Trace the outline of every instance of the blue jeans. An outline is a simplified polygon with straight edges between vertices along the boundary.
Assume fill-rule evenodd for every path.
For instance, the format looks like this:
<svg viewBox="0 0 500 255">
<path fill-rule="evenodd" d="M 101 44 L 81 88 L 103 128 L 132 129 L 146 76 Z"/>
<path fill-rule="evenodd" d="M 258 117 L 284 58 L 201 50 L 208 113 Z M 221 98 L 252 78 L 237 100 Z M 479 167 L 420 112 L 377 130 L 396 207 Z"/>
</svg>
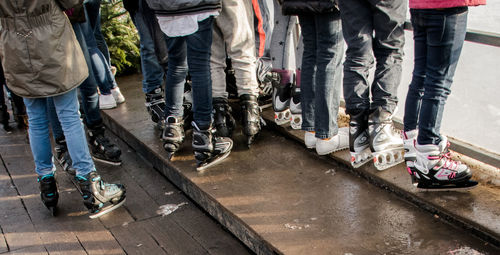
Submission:
<svg viewBox="0 0 500 255">
<path fill-rule="evenodd" d="M 406 100 L 404 120 L 404 131 L 416 129 L 418 124 L 419 134 L 417 140 L 419 144 L 437 144 L 441 141 L 440 128 L 445 104 L 448 96 L 451 92 L 450 89 L 466 35 L 468 7 L 458 7 L 441 10 L 423 10 L 411 9 L 411 19 L 414 30 L 415 53 L 413 77 L 410 84 Z"/>
<path fill-rule="evenodd" d="M 77 91 L 74 89 L 62 95 L 52 97 L 56 109 L 57 115 L 65 135 L 69 153 L 73 161 L 73 166 L 76 170 L 78 175 L 85 175 L 92 171 L 95 171 L 95 167 L 90 155 L 82 123 L 79 114 L 79 105 L 77 99 Z M 47 113 L 47 98 L 23 98 L 25 103 L 29 120 L 29 131 L 30 145 L 34 159 L 37 174 L 41 176 L 53 173 L 54 169 L 53 158 L 49 134 L 49 123 Z"/>
<path fill-rule="evenodd" d="M 85 37 L 90 56 L 91 56 L 94 73 L 101 94 L 106 95 L 111 94 L 111 89 L 117 87 L 117 84 L 114 75 L 112 74 L 109 59 L 109 53 L 108 48 L 102 36 L 100 22 L 100 0 L 85 0 L 84 4 L 85 8 L 86 22 L 81 24 L 86 24 L 81 28 Z"/>
<path fill-rule="evenodd" d="M 141 65 L 143 77 L 143 92 L 148 93 L 153 91 L 157 88 L 161 87 L 164 78 L 164 74 L 163 69 L 160 65 L 157 57 L 155 53 L 155 47 L 149 27 L 145 20 L 146 18 L 142 12 L 141 13 L 141 7 L 134 15 L 133 20 L 136 27 L 138 31 L 140 38 L 140 47 Z"/>
<path fill-rule="evenodd" d="M 343 39 L 341 27 L 340 15 L 338 11 L 333 13 L 309 15 L 299 15 L 299 19 L 303 38 L 304 50 L 302 61 L 301 78 L 300 89 L 301 87 L 302 125 L 302 130 L 309 131 L 315 131 L 316 138 L 330 138 L 338 133 L 337 117 L 340 101 L 341 71 L 341 63 L 343 55 Z"/>
<path fill-rule="evenodd" d="M 165 90 L 166 110 L 165 112 L 166 116 L 170 116 L 183 117 L 183 96 L 185 80 L 189 66 L 189 71 L 192 81 L 193 103 L 193 118 L 196 123 L 201 129 L 205 129 L 210 126 L 212 118 L 212 86 L 210 68 L 213 17 L 211 17 L 199 22 L 199 29 L 196 33 L 182 37 L 167 37 L 168 59 L 168 67 Z"/>
<path fill-rule="evenodd" d="M 343 33 L 348 47 L 346 54 L 346 60 L 344 64 L 344 74 L 343 85 L 346 104 L 346 113 L 355 114 L 376 109 L 380 107 L 389 112 L 394 113 L 398 101 L 397 96 L 397 90 L 401 81 L 404 38 L 404 25 L 407 8 L 407 0 L 338 0 L 341 13 Z M 376 68 L 373 82 L 370 87 L 368 80 L 369 72 L 374 64 L 374 55 L 376 60 Z M 371 91 L 371 102 L 370 99 L 370 89 Z"/>
</svg>

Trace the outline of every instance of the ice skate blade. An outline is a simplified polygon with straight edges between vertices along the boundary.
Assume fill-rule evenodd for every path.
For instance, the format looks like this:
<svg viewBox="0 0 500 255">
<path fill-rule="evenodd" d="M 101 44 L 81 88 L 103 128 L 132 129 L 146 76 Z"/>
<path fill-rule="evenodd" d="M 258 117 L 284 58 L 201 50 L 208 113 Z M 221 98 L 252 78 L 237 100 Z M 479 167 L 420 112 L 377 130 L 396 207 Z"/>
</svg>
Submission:
<svg viewBox="0 0 500 255">
<path fill-rule="evenodd" d="M 278 125 L 283 125 L 289 122 L 290 122 L 291 118 L 291 113 L 289 109 L 287 109 L 281 112 L 275 112 L 275 117 L 274 115 L 275 123 Z"/>
<path fill-rule="evenodd" d="M 219 156 L 214 158 L 210 161 L 208 162 L 202 162 L 201 164 L 197 166 L 196 170 L 199 172 L 206 170 L 208 168 L 218 164 L 228 157 L 231 151 L 230 150 L 226 153 L 221 155 L 217 155 Z"/>
<path fill-rule="evenodd" d="M 372 152 L 373 156 L 374 166 L 375 166 L 377 170 L 382 171 L 397 165 L 405 161 L 403 155 L 404 151 L 398 149 L 396 150 L 381 152 Z"/>
<path fill-rule="evenodd" d="M 50 207 L 48 208 L 51 213 L 51 214 L 54 218 L 57 214 L 57 207 L 53 206 L 55 207 Z"/>
<path fill-rule="evenodd" d="M 292 114 L 291 121 L 291 128 L 296 130 L 300 130 L 302 125 L 302 116 L 299 112 L 299 114 Z"/>
<path fill-rule="evenodd" d="M 422 183 L 423 182 L 418 183 L 417 188 L 419 191 L 426 192 L 439 192 L 466 191 L 470 190 L 478 186 L 478 182 L 469 180 L 469 181 L 462 183 L 457 184 L 439 185 L 428 184 Z"/>
<path fill-rule="evenodd" d="M 123 163 L 122 162 L 121 160 L 117 161 L 103 160 L 105 159 L 98 158 L 94 156 L 92 156 L 93 160 L 96 161 L 110 165 L 115 166 L 119 166 Z"/>
<path fill-rule="evenodd" d="M 126 200 L 126 198 L 125 198 L 122 200 L 117 204 L 113 204 L 101 209 L 98 213 L 89 215 L 89 218 L 93 219 L 98 218 L 113 211 L 123 205 Z"/>
</svg>

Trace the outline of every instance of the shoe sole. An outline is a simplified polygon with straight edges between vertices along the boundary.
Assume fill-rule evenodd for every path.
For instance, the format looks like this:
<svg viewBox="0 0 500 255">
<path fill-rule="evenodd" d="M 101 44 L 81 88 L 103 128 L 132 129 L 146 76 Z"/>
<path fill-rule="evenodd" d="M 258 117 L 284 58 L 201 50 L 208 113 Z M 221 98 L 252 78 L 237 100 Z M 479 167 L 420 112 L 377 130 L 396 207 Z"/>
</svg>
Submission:
<svg viewBox="0 0 500 255">
<path fill-rule="evenodd" d="M 110 165 L 117 166 L 118 166 L 122 165 L 122 161 L 117 162 L 104 160 L 96 157 L 94 156 L 92 156 L 92 158 L 95 162 L 96 161 Z"/>
</svg>

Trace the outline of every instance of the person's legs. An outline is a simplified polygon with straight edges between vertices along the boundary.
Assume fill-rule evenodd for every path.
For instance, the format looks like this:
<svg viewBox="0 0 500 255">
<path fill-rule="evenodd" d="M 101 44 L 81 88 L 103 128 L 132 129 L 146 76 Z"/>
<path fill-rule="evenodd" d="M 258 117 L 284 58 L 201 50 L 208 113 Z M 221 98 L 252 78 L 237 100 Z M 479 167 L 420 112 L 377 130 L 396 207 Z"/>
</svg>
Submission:
<svg viewBox="0 0 500 255">
<path fill-rule="evenodd" d="M 168 69 L 166 77 L 165 94 L 166 109 L 165 110 L 165 117 L 172 116 L 182 119 L 183 115 L 183 99 L 184 85 L 188 69 L 187 58 L 187 52 L 186 39 L 183 37 L 167 37 L 168 57 Z"/>
<path fill-rule="evenodd" d="M 300 83 L 301 85 L 301 94 L 302 118 L 302 130 L 307 131 L 315 131 L 315 114 L 314 116 L 315 108 L 315 81 L 317 44 L 316 39 L 316 29 L 315 20 L 313 15 L 299 15 L 299 23 L 301 28 L 304 46 L 304 51 L 302 60 L 301 79 Z"/>
<path fill-rule="evenodd" d="M 397 97 L 397 90 L 401 80 L 404 39 L 404 23 L 406 19 L 407 5 L 407 1 L 403 0 L 396 0 L 376 1 L 370 0 L 373 7 L 373 24 L 375 32 L 373 43 L 373 50 L 376 60 L 376 68 L 373 82 L 371 87 L 372 97 L 371 110 L 381 107 L 385 110 L 393 114 L 396 108 L 398 100 Z"/>
<path fill-rule="evenodd" d="M 212 38 L 211 52 L 210 65 L 211 69 L 212 89 L 213 98 L 217 98 L 228 99 L 228 94 L 226 91 L 226 75 L 225 71 L 226 67 L 226 44 L 224 40 L 224 36 L 225 36 L 221 30 L 222 22 L 225 19 L 219 20 L 224 12 L 221 13 L 221 14 L 214 22 Z"/>
<path fill-rule="evenodd" d="M 424 84 L 425 91 L 423 96 L 418 125 L 419 129 L 418 144 L 432 144 L 436 145 L 441 142 L 440 129 L 444 108 L 447 98 L 451 91 L 450 89 L 466 35 L 467 17 L 467 8 L 454 8 L 443 11 L 441 15 L 429 15 L 427 33 L 427 40 L 428 44 L 427 51 L 426 74 Z"/>
</svg>

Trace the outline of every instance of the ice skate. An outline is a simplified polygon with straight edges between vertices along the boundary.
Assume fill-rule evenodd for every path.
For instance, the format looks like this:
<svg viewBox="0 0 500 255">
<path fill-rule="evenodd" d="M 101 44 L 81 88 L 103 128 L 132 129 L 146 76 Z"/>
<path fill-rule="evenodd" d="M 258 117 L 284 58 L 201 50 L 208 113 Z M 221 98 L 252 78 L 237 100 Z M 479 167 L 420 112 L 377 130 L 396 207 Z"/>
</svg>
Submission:
<svg viewBox="0 0 500 255">
<path fill-rule="evenodd" d="M 0 122 L 3 126 L 3 129 L 8 133 L 12 132 L 12 128 L 9 123 L 10 115 L 8 111 L 7 112 L 7 107 L 6 105 L 2 105 L 1 107 L 0 105 Z"/>
<path fill-rule="evenodd" d="M 449 145 L 447 138 L 443 136 L 441 142 L 437 145 L 430 144 L 426 145 L 419 145 L 418 142 L 415 146 L 416 150 L 415 170 L 414 174 L 418 179 L 418 183 L 417 188 L 427 191 L 440 191 L 461 190 L 465 190 L 473 188 L 479 184 L 475 181 L 471 180 L 472 174 L 468 166 L 459 161 L 450 160 L 450 153 L 448 149 Z"/>
<path fill-rule="evenodd" d="M 399 133 L 394 128 L 392 121 L 392 115 L 380 107 L 370 114 L 368 124 L 370 140 L 370 147 L 373 157 L 374 164 L 378 171 L 384 170 L 403 162 L 404 158 L 403 154 L 404 152 L 403 142 Z"/>
<path fill-rule="evenodd" d="M 121 154 L 121 151 L 119 147 L 111 142 L 108 138 L 104 136 L 105 128 L 103 124 L 92 127 L 88 127 L 89 144 L 90 144 L 92 158 L 97 161 L 116 166 L 121 165 L 122 162 L 120 158 Z"/>
<path fill-rule="evenodd" d="M 183 117 L 184 129 L 186 130 L 191 128 L 190 123 L 192 122 L 193 118 L 193 113 L 192 109 L 193 103 L 193 99 L 191 86 L 191 82 L 188 80 L 185 84 L 185 91 L 183 97 Z"/>
<path fill-rule="evenodd" d="M 105 183 L 97 172 L 93 171 L 85 176 L 81 176 L 77 175 L 75 178 L 79 190 L 84 200 L 84 204 L 90 212 L 90 218 L 98 218 L 120 207 L 126 201 L 126 190 L 124 186 L 120 184 L 111 184 Z"/>
<path fill-rule="evenodd" d="M 418 131 L 416 130 L 412 130 L 406 132 L 402 131 L 403 144 L 404 148 L 404 157 L 406 165 L 407 170 L 411 177 L 412 183 L 415 187 L 418 183 L 418 179 L 416 175 L 415 174 L 415 166 L 414 166 L 416 159 L 416 152 L 415 148 L 416 140 L 418 135 Z"/>
<path fill-rule="evenodd" d="M 240 102 L 242 113 L 242 120 L 243 132 L 247 138 L 247 142 L 248 148 L 252 144 L 261 129 L 260 116 L 260 110 L 257 99 L 257 96 L 246 94 L 240 96 Z"/>
<path fill-rule="evenodd" d="M 351 158 L 351 165 L 355 168 L 357 168 L 372 160 L 373 157 L 369 146 L 370 144 L 368 132 L 368 115 L 363 112 L 355 114 L 350 114 L 349 131 L 349 146 Z"/>
<path fill-rule="evenodd" d="M 228 100 L 225 98 L 213 98 L 214 122 L 215 127 L 216 131 L 216 136 L 223 137 L 232 137 L 233 132 L 235 125 L 235 120 L 231 114 L 232 110 L 228 104 Z"/>
<path fill-rule="evenodd" d="M 200 129 L 193 120 L 192 124 L 193 128 L 193 137 L 192 144 L 197 164 L 197 171 L 202 171 L 221 162 L 229 155 L 233 146 L 233 142 L 230 138 L 224 137 L 218 137 L 214 136 L 214 129 L 211 127 L 205 130 L 200 130 Z"/>
<path fill-rule="evenodd" d="M 57 185 L 54 175 L 55 174 L 47 174 L 49 175 L 39 176 L 37 180 L 39 184 L 40 192 L 41 199 L 44 204 L 49 210 L 51 212 L 52 216 L 55 216 L 57 212 L 57 205 L 59 196 L 58 192 Z"/>
<path fill-rule="evenodd" d="M 316 150 L 319 156 L 320 155 L 327 155 L 331 153 L 349 148 L 349 132 L 347 127 L 343 128 L 339 128 L 338 133 L 338 134 L 334 136 L 329 139 L 317 139 L 316 144 Z"/>
<path fill-rule="evenodd" d="M 62 138 L 56 139 L 55 144 L 56 142 L 55 149 L 55 157 L 57 161 L 64 171 L 68 172 L 69 174 L 74 176 L 76 174 L 76 170 L 72 167 L 72 160 L 68 151 L 66 142 L 64 137 Z"/>
<path fill-rule="evenodd" d="M 300 130 L 302 125 L 302 112 L 300 99 L 301 95 L 300 84 L 300 70 L 298 70 L 295 77 L 295 81 L 291 92 L 291 96 L 290 104 L 289 108 L 291 113 L 291 125 L 292 129 Z"/>
<path fill-rule="evenodd" d="M 289 109 L 291 97 L 292 71 L 286 70 L 280 70 L 276 69 L 272 71 L 277 73 L 276 77 L 273 81 L 273 92 L 272 101 L 273 107 L 275 114 L 274 118 L 277 125 L 282 125 L 288 123 L 291 119 L 291 114 Z"/>
<path fill-rule="evenodd" d="M 185 137 L 183 123 L 182 119 L 174 116 L 167 117 L 165 122 L 166 124 L 162 134 L 163 146 L 167 153 L 167 156 L 170 160 L 178 150 L 183 142 Z"/>
<path fill-rule="evenodd" d="M 153 122 L 157 123 L 157 127 L 161 130 L 163 130 L 164 126 L 165 125 L 163 120 L 165 107 L 165 101 L 163 96 L 163 92 L 161 88 L 158 88 L 151 92 L 147 93 L 146 94 L 146 101 L 145 105 L 149 114 L 150 114 L 151 118 Z"/>
</svg>

